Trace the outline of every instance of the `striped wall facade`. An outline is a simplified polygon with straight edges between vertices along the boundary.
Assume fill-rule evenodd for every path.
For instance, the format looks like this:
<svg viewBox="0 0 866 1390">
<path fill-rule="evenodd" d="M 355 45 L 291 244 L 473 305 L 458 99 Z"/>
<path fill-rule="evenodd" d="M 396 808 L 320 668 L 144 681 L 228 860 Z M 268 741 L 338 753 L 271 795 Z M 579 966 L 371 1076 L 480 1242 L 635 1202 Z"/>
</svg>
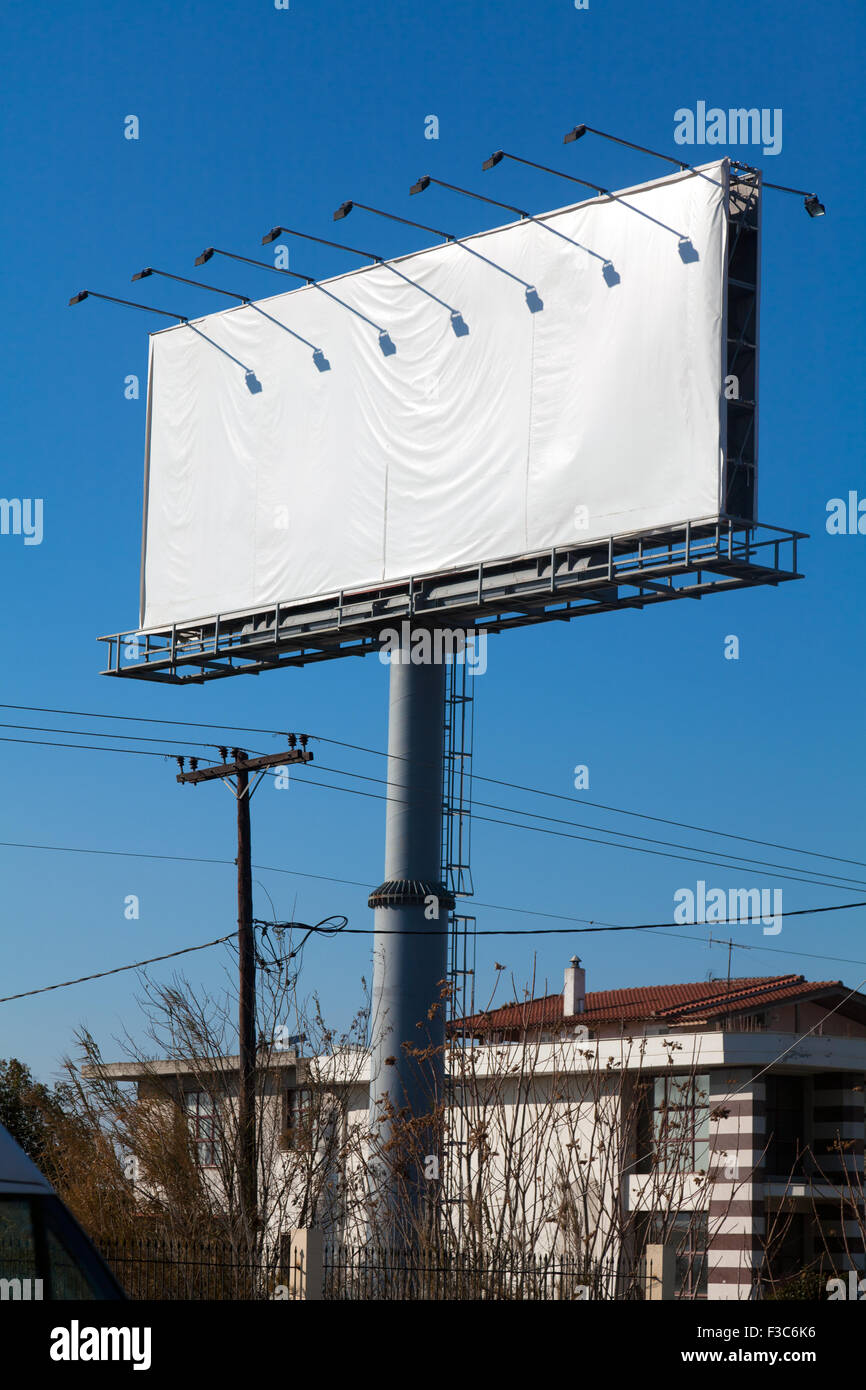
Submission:
<svg viewBox="0 0 866 1390">
<path fill-rule="evenodd" d="M 727 1069 L 710 1073 L 710 1198 L 708 1210 L 708 1299 L 747 1300 L 757 1296 L 757 1280 L 764 1263 L 764 1243 L 774 1230 L 784 1226 L 784 1218 L 775 1218 L 768 1199 L 768 1189 L 779 1188 L 785 1209 L 805 1214 L 813 1226 L 810 1233 L 814 1255 L 827 1254 L 836 1271 L 864 1268 L 864 1139 L 866 1132 L 864 1077 L 854 1072 L 815 1074 L 811 1080 L 811 1148 L 815 1158 L 810 1178 L 791 1180 L 791 1194 L 802 1188 L 802 1196 L 788 1195 L 788 1175 L 767 1172 L 768 1126 L 766 1078 L 751 1069 Z M 850 1193 L 860 1203 L 860 1216 L 842 1210 L 839 1192 Z"/>
<path fill-rule="evenodd" d="M 766 1088 L 763 1080 L 754 1080 L 752 1070 L 732 1069 L 710 1073 L 710 1198 L 708 1212 L 707 1298 L 732 1300 L 753 1298 L 755 1276 L 763 1260 L 761 1241 L 765 1234 L 764 1195 L 764 1153 L 766 1145 Z"/>
</svg>

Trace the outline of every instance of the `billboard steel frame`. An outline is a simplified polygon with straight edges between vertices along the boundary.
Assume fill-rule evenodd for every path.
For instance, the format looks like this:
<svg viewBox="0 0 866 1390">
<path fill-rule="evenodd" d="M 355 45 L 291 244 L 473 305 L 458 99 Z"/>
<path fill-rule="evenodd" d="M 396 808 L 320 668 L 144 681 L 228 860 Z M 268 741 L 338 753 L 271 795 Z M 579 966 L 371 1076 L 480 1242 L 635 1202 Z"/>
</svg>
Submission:
<svg viewBox="0 0 866 1390">
<path fill-rule="evenodd" d="M 177 684 L 196 683 L 375 652 L 382 646 L 382 631 L 406 620 L 417 626 L 498 632 L 546 621 L 567 621 L 586 614 L 638 608 L 682 598 L 698 599 L 712 593 L 798 579 L 798 543 L 806 533 L 727 516 L 580 544 L 572 544 L 496 562 L 487 562 L 314 598 L 145 631 L 133 630 L 99 638 L 110 647 L 104 675 Z"/>
<path fill-rule="evenodd" d="M 722 510 L 724 514 L 755 518 L 757 510 L 758 434 L 758 365 L 760 298 L 761 231 L 760 205 L 761 183 L 758 171 L 732 168 L 728 184 L 727 214 L 726 273 L 724 308 L 723 375 L 725 379 L 725 408 L 722 420 L 725 462 Z M 735 384 L 735 390 L 727 391 L 728 382 Z"/>
</svg>

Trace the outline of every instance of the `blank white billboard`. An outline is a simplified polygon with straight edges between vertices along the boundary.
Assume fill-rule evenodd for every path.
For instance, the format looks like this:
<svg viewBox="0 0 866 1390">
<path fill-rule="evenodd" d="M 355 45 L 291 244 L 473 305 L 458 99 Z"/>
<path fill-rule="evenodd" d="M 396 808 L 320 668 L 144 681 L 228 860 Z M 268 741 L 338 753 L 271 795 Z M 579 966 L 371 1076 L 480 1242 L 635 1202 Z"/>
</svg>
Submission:
<svg viewBox="0 0 866 1390">
<path fill-rule="evenodd" d="M 360 270 L 161 331 L 151 336 L 141 623 L 152 628 L 319 596 L 720 514 L 723 473 L 723 378 L 727 160 L 705 167 Z M 243 289 L 241 266 L 214 259 L 212 281 Z"/>
</svg>

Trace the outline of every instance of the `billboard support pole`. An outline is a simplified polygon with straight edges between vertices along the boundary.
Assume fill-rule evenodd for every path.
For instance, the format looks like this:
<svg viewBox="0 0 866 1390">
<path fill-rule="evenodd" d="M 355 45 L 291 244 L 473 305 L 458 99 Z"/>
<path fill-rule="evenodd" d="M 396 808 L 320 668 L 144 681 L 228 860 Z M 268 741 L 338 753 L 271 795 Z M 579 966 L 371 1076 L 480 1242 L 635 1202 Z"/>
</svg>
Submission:
<svg viewBox="0 0 866 1390">
<path fill-rule="evenodd" d="M 440 1157 L 437 1137 L 444 1098 L 448 917 L 454 898 L 441 880 L 445 690 L 445 664 L 438 633 L 410 628 L 404 622 L 402 635 L 390 656 L 387 805 L 386 810 L 385 880 L 368 899 L 375 914 L 374 962 L 370 1032 L 371 1062 L 370 1123 L 374 1138 L 374 1193 L 384 1217 L 388 1242 L 394 1246 L 411 1240 L 412 1227 L 438 1196 Z"/>
</svg>

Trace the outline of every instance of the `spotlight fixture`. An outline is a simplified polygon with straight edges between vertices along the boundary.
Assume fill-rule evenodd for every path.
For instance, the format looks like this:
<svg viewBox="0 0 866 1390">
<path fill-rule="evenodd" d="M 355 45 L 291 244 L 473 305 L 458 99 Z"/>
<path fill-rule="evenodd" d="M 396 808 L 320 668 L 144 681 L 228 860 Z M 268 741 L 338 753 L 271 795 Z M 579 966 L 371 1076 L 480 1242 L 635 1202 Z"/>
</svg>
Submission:
<svg viewBox="0 0 866 1390">
<path fill-rule="evenodd" d="M 265 262 L 226 251 L 219 248 L 211 247 L 205 250 L 195 260 L 194 265 L 206 264 L 214 255 L 218 255 L 247 264 L 253 265 L 277 273 L 301 280 L 310 285 L 315 284 L 313 277 Z"/>
<path fill-rule="evenodd" d="M 453 235 L 392 213 L 377 208 L 352 201 L 346 201 L 333 213 L 333 220 L 339 220 L 346 217 L 355 208 L 361 209 L 397 222 L 430 232 L 450 242 L 456 240 Z"/>
<path fill-rule="evenodd" d="M 767 182 L 762 179 L 762 187 L 784 192 L 803 197 L 805 209 L 810 218 L 825 216 L 825 207 L 816 194 L 804 190 Z M 754 173 L 758 170 L 751 170 L 751 166 L 739 166 L 747 168 Z"/>
<path fill-rule="evenodd" d="M 487 170 L 493 167 L 504 159 L 508 159 L 581 185 L 593 190 L 599 195 L 612 196 L 608 189 L 577 177 L 510 153 L 502 150 L 482 163 L 482 169 Z"/>
<path fill-rule="evenodd" d="M 431 183 L 469 197 L 507 210 L 517 214 L 524 219 L 530 218 L 530 214 L 525 210 L 489 198 L 474 192 L 451 184 L 430 176 L 422 176 L 410 189 L 410 194 L 414 194 L 425 190 Z"/>
<path fill-rule="evenodd" d="M 355 254 L 378 263 L 382 262 L 383 258 L 372 253 L 338 243 L 304 232 L 282 226 L 278 226 L 273 228 L 262 237 L 261 245 L 265 245 L 275 241 L 278 236 L 282 234 L 296 236 L 328 246 Z"/>
<path fill-rule="evenodd" d="M 302 281 L 308 286 L 315 289 L 369 323 L 374 323 L 364 315 L 308 275 L 217 248 L 211 247 L 202 252 L 196 263 L 209 260 L 213 255 L 219 255 L 263 268 Z M 381 351 L 388 355 L 395 350 L 386 333 L 376 324 L 372 324 L 379 330 Z M 321 348 L 315 348 L 314 359 L 317 367 L 323 371 L 329 369 L 327 361 Z M 336 246 L 340 244 L 328 242 L 326 244 Z M 311 236 L 311 240 L 322 240 Z M 377 258 L 377 263 L 383 263 Z M 253 309 L 258 307 L 253 303 Z M 260 314 L 265 312 L 259 309 Z M 297 233 L 304 236 L 308 234 Z M 369 253 L 358 253 L 365 255 Z"/>
<path fill-rule="evenodd" d="M 93 297 L 120 304 L 127 307 L 132 307 L 176 320 L 183 323 L 189 323 L 188 316 L 180 315 L 137 302 L 127 300 L 88 290 L 83 290 L 71 298 L 68 303 L 70 306 L 81 302 L 89 297 Z"/>
<path fill-rule="evenodd" d="M 157 275 L 227 296 L 236 299 L 245 304 L 250 302 L 249 297 L 183 277 L 151 267 L 147 267 L 131 276 L 133 282 L 153 275 Z"/>
<path fill-rule="evenodd" d="M 698 172 L 694 166 L 671 156 L 586 125 L 582 124 L 575 127 L 563 137 L 563 143 L 574 142 L 588 132 L 613 142 L 663 160 L 684 170 Z M 762 187 L 785 192 L 804 197 L 806 210 L 810 217 L 817 217 L 825 215 L 825 208 L 816 195 L 801 189 L 796 189 L 769 182 L 762 179 Z M 751 166 L 734 161 L 737 166 L 754 173 L 758 171 Z"/>
<path fill-rule="evenodd" d="M 635 143 L 596 129 L 585 124 L 579 124 L 563 136 L 563 143 L 572 143 L 581 138 L 588 132 L 635 150 L 660 158 L 683 169 L 690 169 L 694 167 L 675 158 Z"/>
<path fill-rule="evenodd" d="M 367 205 L 349 200 L 340 205 L 333 215 L 334 221 L 346 217 L 355 207 L 400 223 L 432 233 L 441 238 L 447 243 L 454 243 L 456 239 L 453 235 L 392 213 Z M 468 330 L 460 312 L 419 283 L 411 278 L 389 261 L 382 261 L 384 268 L 417 290 L 449 310 L 451 317 L 451 324 L 456 336 L 465 336 Z M 391 355 L 394 349 L 388 335 L 380 331 L 380 345 L 385 355 Z"/>
</svg>

